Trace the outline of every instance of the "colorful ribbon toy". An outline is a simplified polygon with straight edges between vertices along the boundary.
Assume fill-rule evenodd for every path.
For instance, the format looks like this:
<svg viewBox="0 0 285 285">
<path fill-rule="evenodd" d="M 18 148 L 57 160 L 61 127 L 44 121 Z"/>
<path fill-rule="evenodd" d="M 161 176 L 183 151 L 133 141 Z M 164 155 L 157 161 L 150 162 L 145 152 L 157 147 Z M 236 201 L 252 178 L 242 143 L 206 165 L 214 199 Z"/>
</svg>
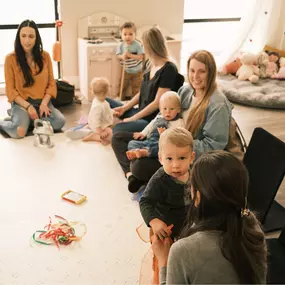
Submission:
<svg viewBox="0 0 285 285">
<path fill-rule="evenodd" d="M 70 244 L 74 241 L 80 241 L 86 233 L 86 225 L 82 223 L 78 222 L 69 222 L 64 218 L 58 215 L 55 215 L 59 222 L 55 224 L 52 224 L 51 216 L 49 219 L 49 224 L 44 227 L 45 230 L 37 230 L 32 236 L 34 241 L 38 243 L 46 245 L 50 245 L 55 244 L 59 250 L 61 244 L 66 246 Z M 83 226 L 83 232 L 81 236 L 76 236 L 74 226 Z"/>
</svg>

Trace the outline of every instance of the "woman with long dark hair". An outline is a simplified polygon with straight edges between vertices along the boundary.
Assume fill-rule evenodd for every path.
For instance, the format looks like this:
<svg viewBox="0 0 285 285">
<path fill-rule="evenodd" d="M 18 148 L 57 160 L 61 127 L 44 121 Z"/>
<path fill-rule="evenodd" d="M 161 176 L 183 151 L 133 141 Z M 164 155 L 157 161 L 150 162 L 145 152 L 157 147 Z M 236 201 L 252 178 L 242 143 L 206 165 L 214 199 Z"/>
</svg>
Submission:
<svg viewBox="0 0 285 285">
<path fill-rule="evenodd" d="M 21 138 L 25 136 L 31 123 L 36 119 L 41 118 L 49 121 L 54 130 L 60 130 L 65 123 L 64 117 L 59 110 L 55 109 L 51 102 L 51 98 L 55 98 L 57 94 L 56 84 L 54 79 L 52 65 L 50 56 L 47 52 L 43 50 L 42 40 L 35 22 L 31 20 L 25 20 L 19 25 L 15 40 L 14 51 L 5 57 L 5 71 L 6 93 L 8 100 L 11 104 L 11 117 L 0 122 L 0 129 L 7 133 L 11 138 Z"/>
<path fill-rule="evenodd" d="M 155 237 L 153 241 L 153 250 L 158 259 L 160 270 L 160 283 L 165 284 L 204 284 L 208 283 L 217 284 L 262 284 L 266 282 L 267 264 L 267 251 L 265 237 L 255 216 L 247 207 L 248 181 L 248 173 L 243 163 L 230 153 L 223 151 L 214 151 L 202 155 L 195 163 L 191 173 L 191 190 L 192 202 L 187 223 L 182 232 L 180 239 L 172 245 L 167 237 L 163 242 Z"/>
</svg>

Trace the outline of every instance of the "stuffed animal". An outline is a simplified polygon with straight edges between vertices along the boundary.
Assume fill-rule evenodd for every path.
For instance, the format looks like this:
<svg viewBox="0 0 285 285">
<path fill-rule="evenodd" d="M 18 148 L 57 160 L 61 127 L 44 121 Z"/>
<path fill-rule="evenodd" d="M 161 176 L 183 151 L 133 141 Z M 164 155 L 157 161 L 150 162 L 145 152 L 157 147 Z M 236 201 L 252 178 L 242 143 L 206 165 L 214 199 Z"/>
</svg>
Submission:
<svg viewBox="0 0 285 285">
<path fill-rule="evenodd" d="M 271 77 L 278 72 L 278 67 L 277 63 L 279 59 L 279 54 L 276 52 L 268 52 L 269 60 L 267 67 L 266 73 L 267 77 Z"/>
<path fill-rule="evenodd" d="M 222 74 L 234 74 L 232 75 L 236 74 L 237 70 L 239 69 L 241 65 L 240 58 L 236 58 L 236 59 L 223 66 L 221 73 Z"/>
<path fill-rule="evenodd" d="M 269 60 L 269 57 L 267 53 L 265 52 L 260 52 L 257 57 L 257 63 L 259 70 L 259 77 L 261 78 L 265 78 L 267 77 L 267 73 L 266 73 Z"/>
<path fill-rule="evenodd" d="M 253 65 L 253 64 L 256 60 L 256 56 L 253 54 L 249 53 L 245 53 L 241 56 L 240 60 L 242 64 L 240 68 L 238 70 L 236 74 L 239 80 L 248 80 L 252 83 L 256 83 L 257 82 L 259 78 L 258 73 L 259 75 L 259 71 L 258 67 Z"/>
<path fill-rule="evenodd" d="M 280 69 L 279 69 L 278 73 L 273 75 L 272 78 L 279 79 L 285 79 L 285 57 L 281 57 L 279 61 L 280 65 Z"/>
</svg>

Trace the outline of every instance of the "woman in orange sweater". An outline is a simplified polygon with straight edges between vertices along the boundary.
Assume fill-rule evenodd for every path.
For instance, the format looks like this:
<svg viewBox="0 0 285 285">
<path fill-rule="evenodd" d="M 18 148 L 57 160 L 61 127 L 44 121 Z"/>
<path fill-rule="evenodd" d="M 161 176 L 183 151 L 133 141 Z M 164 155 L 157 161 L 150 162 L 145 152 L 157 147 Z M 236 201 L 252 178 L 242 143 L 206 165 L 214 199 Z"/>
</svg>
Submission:
<svg viewBox="0 0 285 285">
<path fill-rule="evenodd" d="M 14 52 L 7 55 L 5 61 L 5 70 L 6 94 L 11 105 L 11 118 L 0 121 L 0 129 L 7 133 L 11 138 L 21 138 L 25 136 L 31 123 L 36 119 L 40 118 L 49 121 L 55 131 L 61 129 L 65 123 L 65 118 L 59 110 L 55 109 L 51 102 L 51 98 L 55 98 L 57 94 L 56 84 L 54 79 L 52 65 L 50 56 L 42 47 L 42 41 L 37 26 L 33 20 L 25 20 L 20 25 L 16 35 Z"/>
</svg>

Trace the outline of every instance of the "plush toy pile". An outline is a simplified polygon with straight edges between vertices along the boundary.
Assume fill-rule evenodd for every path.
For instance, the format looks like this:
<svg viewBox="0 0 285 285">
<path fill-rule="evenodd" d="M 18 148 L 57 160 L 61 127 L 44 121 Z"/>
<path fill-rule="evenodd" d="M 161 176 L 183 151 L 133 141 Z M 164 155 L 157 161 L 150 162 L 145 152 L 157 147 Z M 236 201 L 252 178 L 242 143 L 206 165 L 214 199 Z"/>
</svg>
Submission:
<svg viewBox="0 0 285 285">
<path fill-rule="evenodd" d="M 260 78 L 285 79 L 285 57 L 280 57 L 278 52 L 274 51 L 263 51 L 256 55 L 249 53 L 244 53 L 239 57 L 230 62 L 223 67 L 221 74 L 225 75 L 228 74 L 237 75 L 238 79 L 243 81 L 247 80 L 253 83 L 257 83 Z"/>
</svg>

